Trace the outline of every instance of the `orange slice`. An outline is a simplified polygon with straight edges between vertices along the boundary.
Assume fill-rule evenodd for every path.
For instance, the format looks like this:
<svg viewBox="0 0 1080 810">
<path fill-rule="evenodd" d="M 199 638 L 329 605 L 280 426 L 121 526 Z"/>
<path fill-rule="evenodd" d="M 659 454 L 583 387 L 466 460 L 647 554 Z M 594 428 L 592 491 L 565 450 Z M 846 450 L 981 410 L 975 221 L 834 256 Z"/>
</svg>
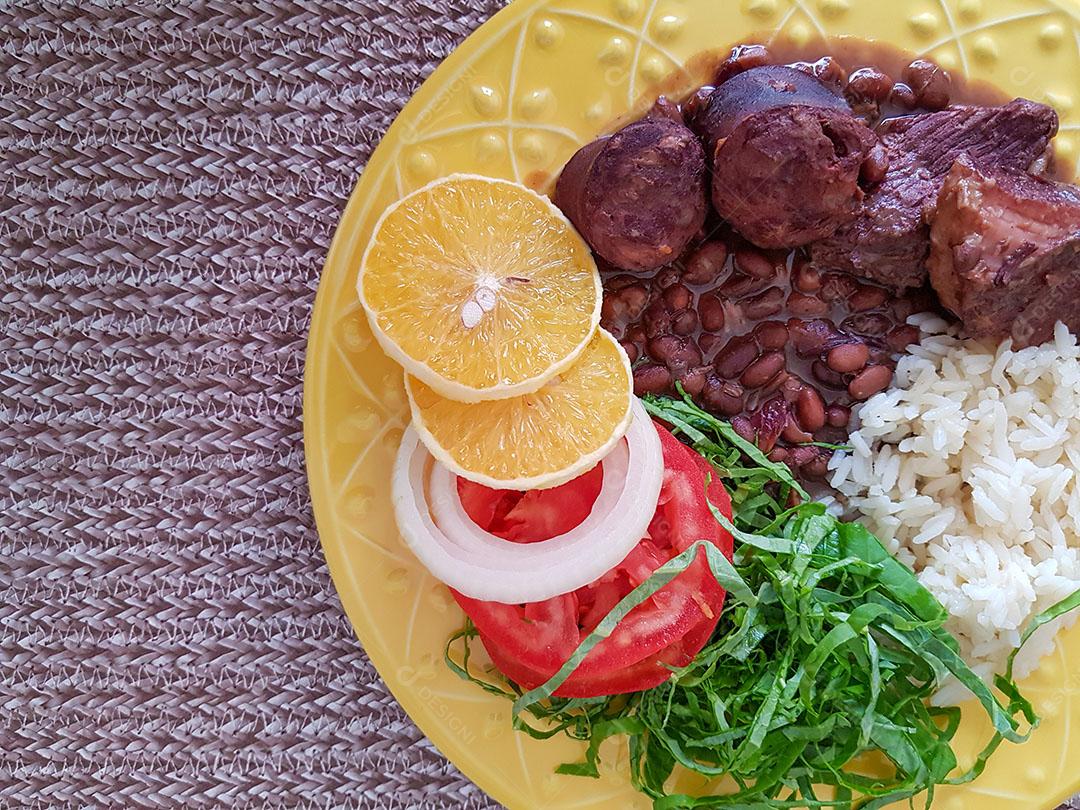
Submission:
<svg viewBox="0 0 1080 810">
<path fill-rule="evenodd" d="M 633 382 L 629 361 L 624 349 L 601 328 L 572 368 L 548 381 L 540 390 L 515 398 L 478 403 L 464 403 L 445 398 L 424 383 L 406 375 L 406 382 L 415 430 L 434 457 L 462 477 L 494 488 L 524 490 L 554 487 L 585 473 L 603 459 L 624 435 L 630 426 Z"/>
<path fill-rule="evenodd" d="M 358 290 L 374 332 L 384 350 L 410 374 L 447 397 L 469 402 L 513 397 L 532 392 L 574 363 L 598 328 L 601 302 L 600 277 L 588 246 L 561 212 L 545 197 L 513 182 L 468 175 L 454 175 L 413 192 L 385 211 L 361 262 Z"/>
</svg>

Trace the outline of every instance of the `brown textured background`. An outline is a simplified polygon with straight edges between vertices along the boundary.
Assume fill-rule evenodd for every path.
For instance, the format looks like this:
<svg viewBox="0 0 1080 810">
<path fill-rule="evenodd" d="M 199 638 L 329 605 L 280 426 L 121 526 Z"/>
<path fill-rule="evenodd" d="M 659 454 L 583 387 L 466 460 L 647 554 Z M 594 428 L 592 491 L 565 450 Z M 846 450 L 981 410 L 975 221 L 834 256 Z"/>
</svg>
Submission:
<svg viewBox="0 0 1080 810">
<path fill-rule="evenodd" d="M 327 574 L 310 511 L 301 446 L 301 382 L 306 332 L 321 264 L 346 197 L 376 143 L 411 93 L 451 49 L 502 4 L 497 0 L 318 2 L 0 2 L 0 457 L 0 807 L 244 807 L 491 808 L 495 806 L 439 755 L 399 710 L 357 644 Z"/>
</svg>

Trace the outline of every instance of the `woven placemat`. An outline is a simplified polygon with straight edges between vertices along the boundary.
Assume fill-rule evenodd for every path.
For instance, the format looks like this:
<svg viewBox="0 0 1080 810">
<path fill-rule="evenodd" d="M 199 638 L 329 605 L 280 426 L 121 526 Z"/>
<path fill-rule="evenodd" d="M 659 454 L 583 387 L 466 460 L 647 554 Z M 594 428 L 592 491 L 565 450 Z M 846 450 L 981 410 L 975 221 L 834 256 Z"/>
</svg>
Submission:
<svg viewBox="0 0 1080 810">
<path fill-rule="evenodd" d="M 172 2 L 0 2 L 0 315 L 0 450 L 3 484 L 0 518 L 0 807 L 279 807 L 496 808 L 436 752 L 398 708 L 361 651 L 333 590 L 316 537 L 303 469 L 301 434 L 301 380 L 307 327 L 321 266 L 342 207 L 371 151 L 405 101 L 453 47 L 501 5 L 495 0 Z"/>
<path fill-rule="evenodd" d="M 401 712 L 362 653 L 332 587 L 314 529 L 304 472 L 301 436 L 301 384 L 307 327 L 320 270 L 340 212 L 367 158 L 397 112 L 437 63 L 501 4 L 493 0 L 413 0 L 409 2 L 69 2 L 0 4 L 0 313 L 0 455 L 3 465 L 0 570 L 0 807 L 271 807 L 486 808 L 495 806 L 440 756 Z"/>
</svg>

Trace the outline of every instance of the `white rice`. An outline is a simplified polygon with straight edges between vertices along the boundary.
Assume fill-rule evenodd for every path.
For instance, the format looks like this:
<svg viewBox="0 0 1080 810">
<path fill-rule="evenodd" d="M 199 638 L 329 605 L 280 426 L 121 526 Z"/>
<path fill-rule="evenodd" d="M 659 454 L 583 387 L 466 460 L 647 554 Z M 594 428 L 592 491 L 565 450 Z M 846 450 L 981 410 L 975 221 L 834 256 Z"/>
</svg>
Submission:
<svg viewBox="0 0 1080 810">
<path fill-rule="evenodd" d="M 858 411 L 859 427 L 850 440 L 851 453 L 837 453 L 830 464 L 833 486 L 897 557 L 915 568 L 922 583 L 940 599 L 951 614 L 950 629 L 959 639 L 965 658 L 984 679 L 1002 671 L 1030 618 L 1080 588 L 1080 354 L 1075 338 L 1059 323 L 1052 343 L 1014 352 L 1009 341 L 997 347 L 958 339 L 939 318 L 912 318 L 923 331 L 921 343 L 899 362 L 893 388 L 872 398 Z M 1059 620 L 1041 629 L 1017 658 L 1017 676 L 1029 674 L 1054 647 L 1054 637 L 1066 622 Z M 949 684 L 937 698 L 942 704 L 963 700 L 968 693 L 957 684 Z"/>
</svg>

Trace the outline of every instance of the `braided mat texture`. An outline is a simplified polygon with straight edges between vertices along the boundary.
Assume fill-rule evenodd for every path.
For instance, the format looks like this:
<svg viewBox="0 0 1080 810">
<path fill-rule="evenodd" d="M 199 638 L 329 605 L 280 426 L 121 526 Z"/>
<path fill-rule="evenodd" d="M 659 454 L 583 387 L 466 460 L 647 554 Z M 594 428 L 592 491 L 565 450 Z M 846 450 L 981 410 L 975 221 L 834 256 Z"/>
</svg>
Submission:
<svg viewBox="0 0 1080 810">
<path fill-rule="evenodd" d="M 316 2 L 0 2 L 0 459 L 0 807 L 247 807 L 490 808 L 494 805 L 430 747 L 388 694 L 354 637 L 325 568 L 308 501 L 301 441 L 301 381 L 307 327 L 320 269 L 341 210 L 366 160 L 399 109 L 442 58 L 501 5 L 495 0 Z"/>
<path fill-rule="evenodd" d="M 221 807 L 496 808 L 436 752 L 402 713 L 360 650 L 334 592 L 316 538 L 304 476 L 301 440 L 301 381 L 306 330 L 322 262 L 343 204 L 370 153 L 404 102 L 441 59 L 501 4 L 496 0 L 361 0 L 357 3 L 211 0 L 28 3 L 0 0 L 0 455 L 0 807 Z"/>
</svg>

